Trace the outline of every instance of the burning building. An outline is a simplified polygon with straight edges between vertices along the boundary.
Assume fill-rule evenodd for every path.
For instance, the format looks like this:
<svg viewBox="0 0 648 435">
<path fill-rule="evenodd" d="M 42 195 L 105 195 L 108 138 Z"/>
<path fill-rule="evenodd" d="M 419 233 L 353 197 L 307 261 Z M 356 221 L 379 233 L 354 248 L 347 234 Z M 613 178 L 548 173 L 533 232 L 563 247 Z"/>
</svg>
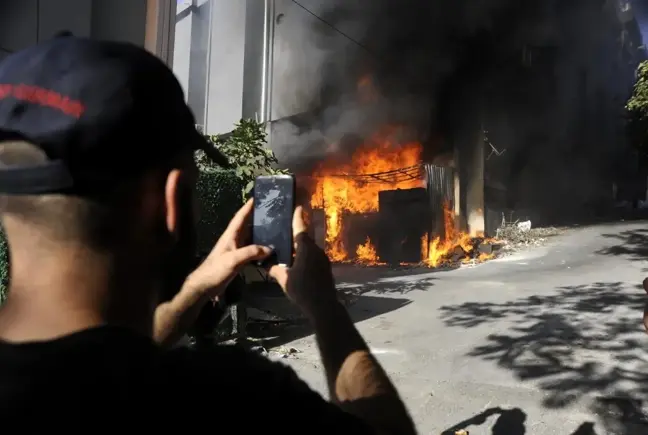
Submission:
<svg viewBox="0 0 648 435">
<path fill-rule="evenodd" d="M 271 144 L 281 162 L 294 169 L 307 189 L 319 240 L 333 260 L 371 264 L 424 262 L 431 265 L 457 258 L 480 258 L 476 247 L 484 235 L 491 235 L 505 212 L 544 224 L 609 195 L 614 177 L 627 170 L 628 159 L 622 125 L 623 106 L 632 82 L 634 68 L 645 53 L 628 3 L 619 0 L 566 2 L 544 1 L 520 2 L 505 0 L 443 2 L 411 0 L 399 2 L 380 0 L 372 2 L 274 2 L 264 9 L 272 29 L 266 67 L 255 65 L 257 83 L 268 83 L 269 99 L 256 99 L 250 106 L 250 115 L 264 113 L 270 122 Z"/>
<path fill-rule="evenodd" d="M 638 61 L 645 57 L 639 29 L 628 0 L 531 0 L 523 3 L 516 0 L 400 0 L 346 1 L 338 0 L 251 0 L 243 1 L 203 2 L 198 6 L 178 6 L 173 63 L 199 121 L 210 134 L 224 133 L 240 116 L 268 122 L 270 145 L 283 165 L 295 170 L 308 194 L 320 240 L 335 261 L 412 262 L 417 258 L 436 264 L 431 252 L 456 250 L 456 258 L 483 235 L 490 235 L 504 214 L 532 220 L 535 224 L 552 223 L 573 213 L 591 214 L 590 204 L 610 199 L 612 182 L 635 169 L 623 135 L 623 109 Z"/>
<path fill-rule="evenodd" d="M 446 2 L 409 0 L 402 2 L 376 1 L 370 3 L 351 2 L 292 5 L 277 3 L 280 24 L 274 30 L 273 94 L 288 95 L 272 102 L 272 145 L 281 160 L 300 172 L 309 171 L 321 177 L 321 165 L 339 164 L 337 183 L 348 182 L 350 175 L 382 174 L 382 170 L 368 171 L 361 165 L 344 165 L 360 158 L 370 144 L 379 149 L 377 137 L 389 126 L 398 125 L 409 132 L 399 143 L 405 158 L 411 143 L 420 143 L 419 163 L 445 167 L 452 173 L 450 203 L 456 218 L 456 227 L 474 236 L 492 233 L 504 214 L 531 219 L 535 223 L 553 223 L 576 213 L 591 213 L 590 204 L 609 200 L 613 181 L 633 168 L 623 132 L 623 107 L 632 83 L 635 66 L 645 55 L 638 27 L 627 1 L 533 1 L 524 3 L 504 0 Z M 307 8 L 310 13 L 307 23 L 290 22 Z M 389 171 L 405 169 L 412 163 L 403 161 L 400 168 L 389 166 Z M 398 189 L 384 185 L 379 190 Z"/>
<path fill-rule="evenodd" d="M 444 264 L 470 260 L 483 261 L 493 255 L 480 247 L 492 244 L 479 233 L 474 237 L 459 229 L 458 220 L 453 204 L 456 200 L 453 187 L 454 175 L 452 168 L 423 163 L 423 145 L 419 142 L 405 141 L 399 128 L 387 127 L 376 133 L 354 148 L 353 154 L 342 159 L 332 158 L 321 161 L 312 172 L 300 177 L 300 184 L 306 187 L 313 218 L 312 223 L 316 240 L 326 251 L 333 262 L 351 262 L 367 265 L 389 265 L 419 264 L 435 267 Z"/>
</svg>

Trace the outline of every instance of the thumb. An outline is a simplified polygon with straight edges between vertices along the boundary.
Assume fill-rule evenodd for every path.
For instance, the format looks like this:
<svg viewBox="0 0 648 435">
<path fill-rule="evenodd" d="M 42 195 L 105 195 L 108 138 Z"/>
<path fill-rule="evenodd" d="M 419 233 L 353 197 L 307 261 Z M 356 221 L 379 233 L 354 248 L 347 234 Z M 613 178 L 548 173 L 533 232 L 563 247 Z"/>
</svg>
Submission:
<svg viewBox="0 0 648 435">
<path fill-rule="evenodd" d="M 283 290 L 286 291 L 289 271 L 286 267 L 277 265 L 273 265 L 268 272 L 271 277 L 276 280 Z"/>
<path fill-rule="evenodd" d="M 296 236 L 307 231 L 307 227 L 304 220 L 303 211 L 303 206 L 297 206 L 294 212 L 292 224 L 293 233 L 293 237 L 297 237 Z"/>
</svg>

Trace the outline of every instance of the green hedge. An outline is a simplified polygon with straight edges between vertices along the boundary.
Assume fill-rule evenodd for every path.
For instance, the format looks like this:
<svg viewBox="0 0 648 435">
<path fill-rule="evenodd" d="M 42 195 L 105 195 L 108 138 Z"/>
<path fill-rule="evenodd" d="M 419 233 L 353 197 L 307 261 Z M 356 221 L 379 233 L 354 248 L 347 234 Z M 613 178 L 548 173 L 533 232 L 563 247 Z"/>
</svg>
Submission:
<svg viewBox="0 0 648 435">
<path fill-rule="evenodd" d="M 201 171 L 197 184 L 197 191 L 200 208 L 200 219 L 198 227 L 198 253 L 203 254 L 208 254 L 236 212 L 242 205 L 242 197 L 243 181 L 232 171 L 214 170 L 208 169 Z"/>
<path fill-rule="evenodd" d="M 243 183 L 232 171 L 207 170 L 201 172 L 197 185 L 198 197 L 201 210 L 201 217 L 198 227 L 198 245 L 199 253 L 204 254 L 208 253 L 235 213 L 241 207 L 241 195 Z M 5 300 L 9 277 L 8 246 L 4 233 L 0 230 L 0 302 Z"/>
</svg>

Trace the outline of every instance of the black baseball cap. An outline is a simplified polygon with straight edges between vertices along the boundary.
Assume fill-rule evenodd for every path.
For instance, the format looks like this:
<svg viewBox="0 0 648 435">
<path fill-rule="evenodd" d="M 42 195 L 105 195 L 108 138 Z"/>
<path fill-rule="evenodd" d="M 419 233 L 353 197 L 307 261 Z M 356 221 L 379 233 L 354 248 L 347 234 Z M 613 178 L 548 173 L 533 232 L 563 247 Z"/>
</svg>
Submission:
<svg viewBox="0 0 648 435">
<path fill-rule="evenodd" d="M 186 103 L 181 86 L 170 69 L 159 59 L 144 49 L 128 43 L 91 40 L 64 34 L 11 55 L 0 62 L 0 143 L 10 141 L 26 142 L 41 148 L 49 160 L 33 166 L 5 166 L 0 169 L 0 194 L 85 193 L 97 186 L 105 186 L 125 178 L 139 175 L 149 169 L 159 167 L 182 151 L 202 149 L 218 165 L 229 167 L 228 160 L 196 130 L 195 118 Z"/>
</svg>

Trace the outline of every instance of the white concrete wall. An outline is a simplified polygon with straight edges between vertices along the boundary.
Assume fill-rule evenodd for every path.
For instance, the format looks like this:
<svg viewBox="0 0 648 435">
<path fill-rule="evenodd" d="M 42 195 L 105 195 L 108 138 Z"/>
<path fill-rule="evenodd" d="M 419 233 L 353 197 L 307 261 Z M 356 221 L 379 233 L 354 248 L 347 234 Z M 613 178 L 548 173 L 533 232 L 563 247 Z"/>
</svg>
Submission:
<svg viewBox="0 0 648 435">
<path fill-rule="evenodd" d="M 230 132 L 233 124 L 241 118 L 243 87 L 243 78 L 246 0 L 178 0 L 177 8 L 173 64 L 173 69 L 182 84 L 198 123 L 203 125 L 206 132 L 213 134 Z"/>
<path fill-rule="evenodd" d="M 234 123 L 241 119 L 243 85 L 245 12 L 246 11 L 245 2 L 241 0 L 221 0 L 214 2 L 211 28 L 210 71 L 208 83 L 208 99 L 206 117 L 209 131 L 218 132 L 225 132 L 230 131 Z"/>
<path fill-rule="evenodd" d="M 246 8 L 246 0 L 177 0 L 173 68 L 182 85 L 199 124 L 209 133 L 221 133 L 230 131 L 233 124 L 241 118 L 243 96 Z M 338 2 L 353 6 L 361 0 L 300 0 L 301 6 L 289 0 L 275 0 L 275 8 L 272 81 L 270 85 L 271 119 L 275 120 L 307 111 L 320 94 L 323 68 L 334 68 L 343 78 L 345 71 L 344 52 L 355 45 L 346 35 L 352 39 L 360 36 L 352 22 L 338 24 L 341 29 L 333 29 L 318 18 L 325 15 L 325 8 L 332 8 Z M 103 39 L 129 41 L 140 45 L 144 44 L 147 0 L 3 0 L 0 4 L 0 59 L 7 54 L 46 39 L 62 30 L 68 30 L 77 35 Z M 331 63 L 331 51 L 341 54 L 338 62 Z"/>
<path fill-rule="evenodd" d="M 191 29 L 194 18 L 190 10 L 192 2 L 191 0 L 180 0 L 177 2 L 175 31 L 174 40 L 173 65 L 173 69 L 181 84 L 186 94 L 188 91 L 191 48 Z"/>
<path fill-rule="evenodd" d="M 246 23 L 246 0 L 178 0 L 173 69 L 183 86 L 198 120 L 209 134 L 229 132 L 234 123 L 241 118 L 244 80 Z M 274 31 L 272 67 L 272 80 L 270 84 L 271 121 L 308 111 L 313 102 L 317 102 L 321 89 L 322 68 L 334 68 L 344 77 L 344 51 L 355 45 L 349 38 L 359 37 L 359 30 L 350 22 L 341 24 L 340 33 L 317 18 L 324 15 L 325 10 L 344 0 L 301 0 L 299 5 L 289 0 L 274 0 Z M 339 64 L 331 65 L 330 51 L 341 53 Z M 207 33 L 195 29 L 208 25 L 211 19 L 211 27 Z M 357 0 L 345 0 L 347 6 L 361 3 Z"/>
</svg>

